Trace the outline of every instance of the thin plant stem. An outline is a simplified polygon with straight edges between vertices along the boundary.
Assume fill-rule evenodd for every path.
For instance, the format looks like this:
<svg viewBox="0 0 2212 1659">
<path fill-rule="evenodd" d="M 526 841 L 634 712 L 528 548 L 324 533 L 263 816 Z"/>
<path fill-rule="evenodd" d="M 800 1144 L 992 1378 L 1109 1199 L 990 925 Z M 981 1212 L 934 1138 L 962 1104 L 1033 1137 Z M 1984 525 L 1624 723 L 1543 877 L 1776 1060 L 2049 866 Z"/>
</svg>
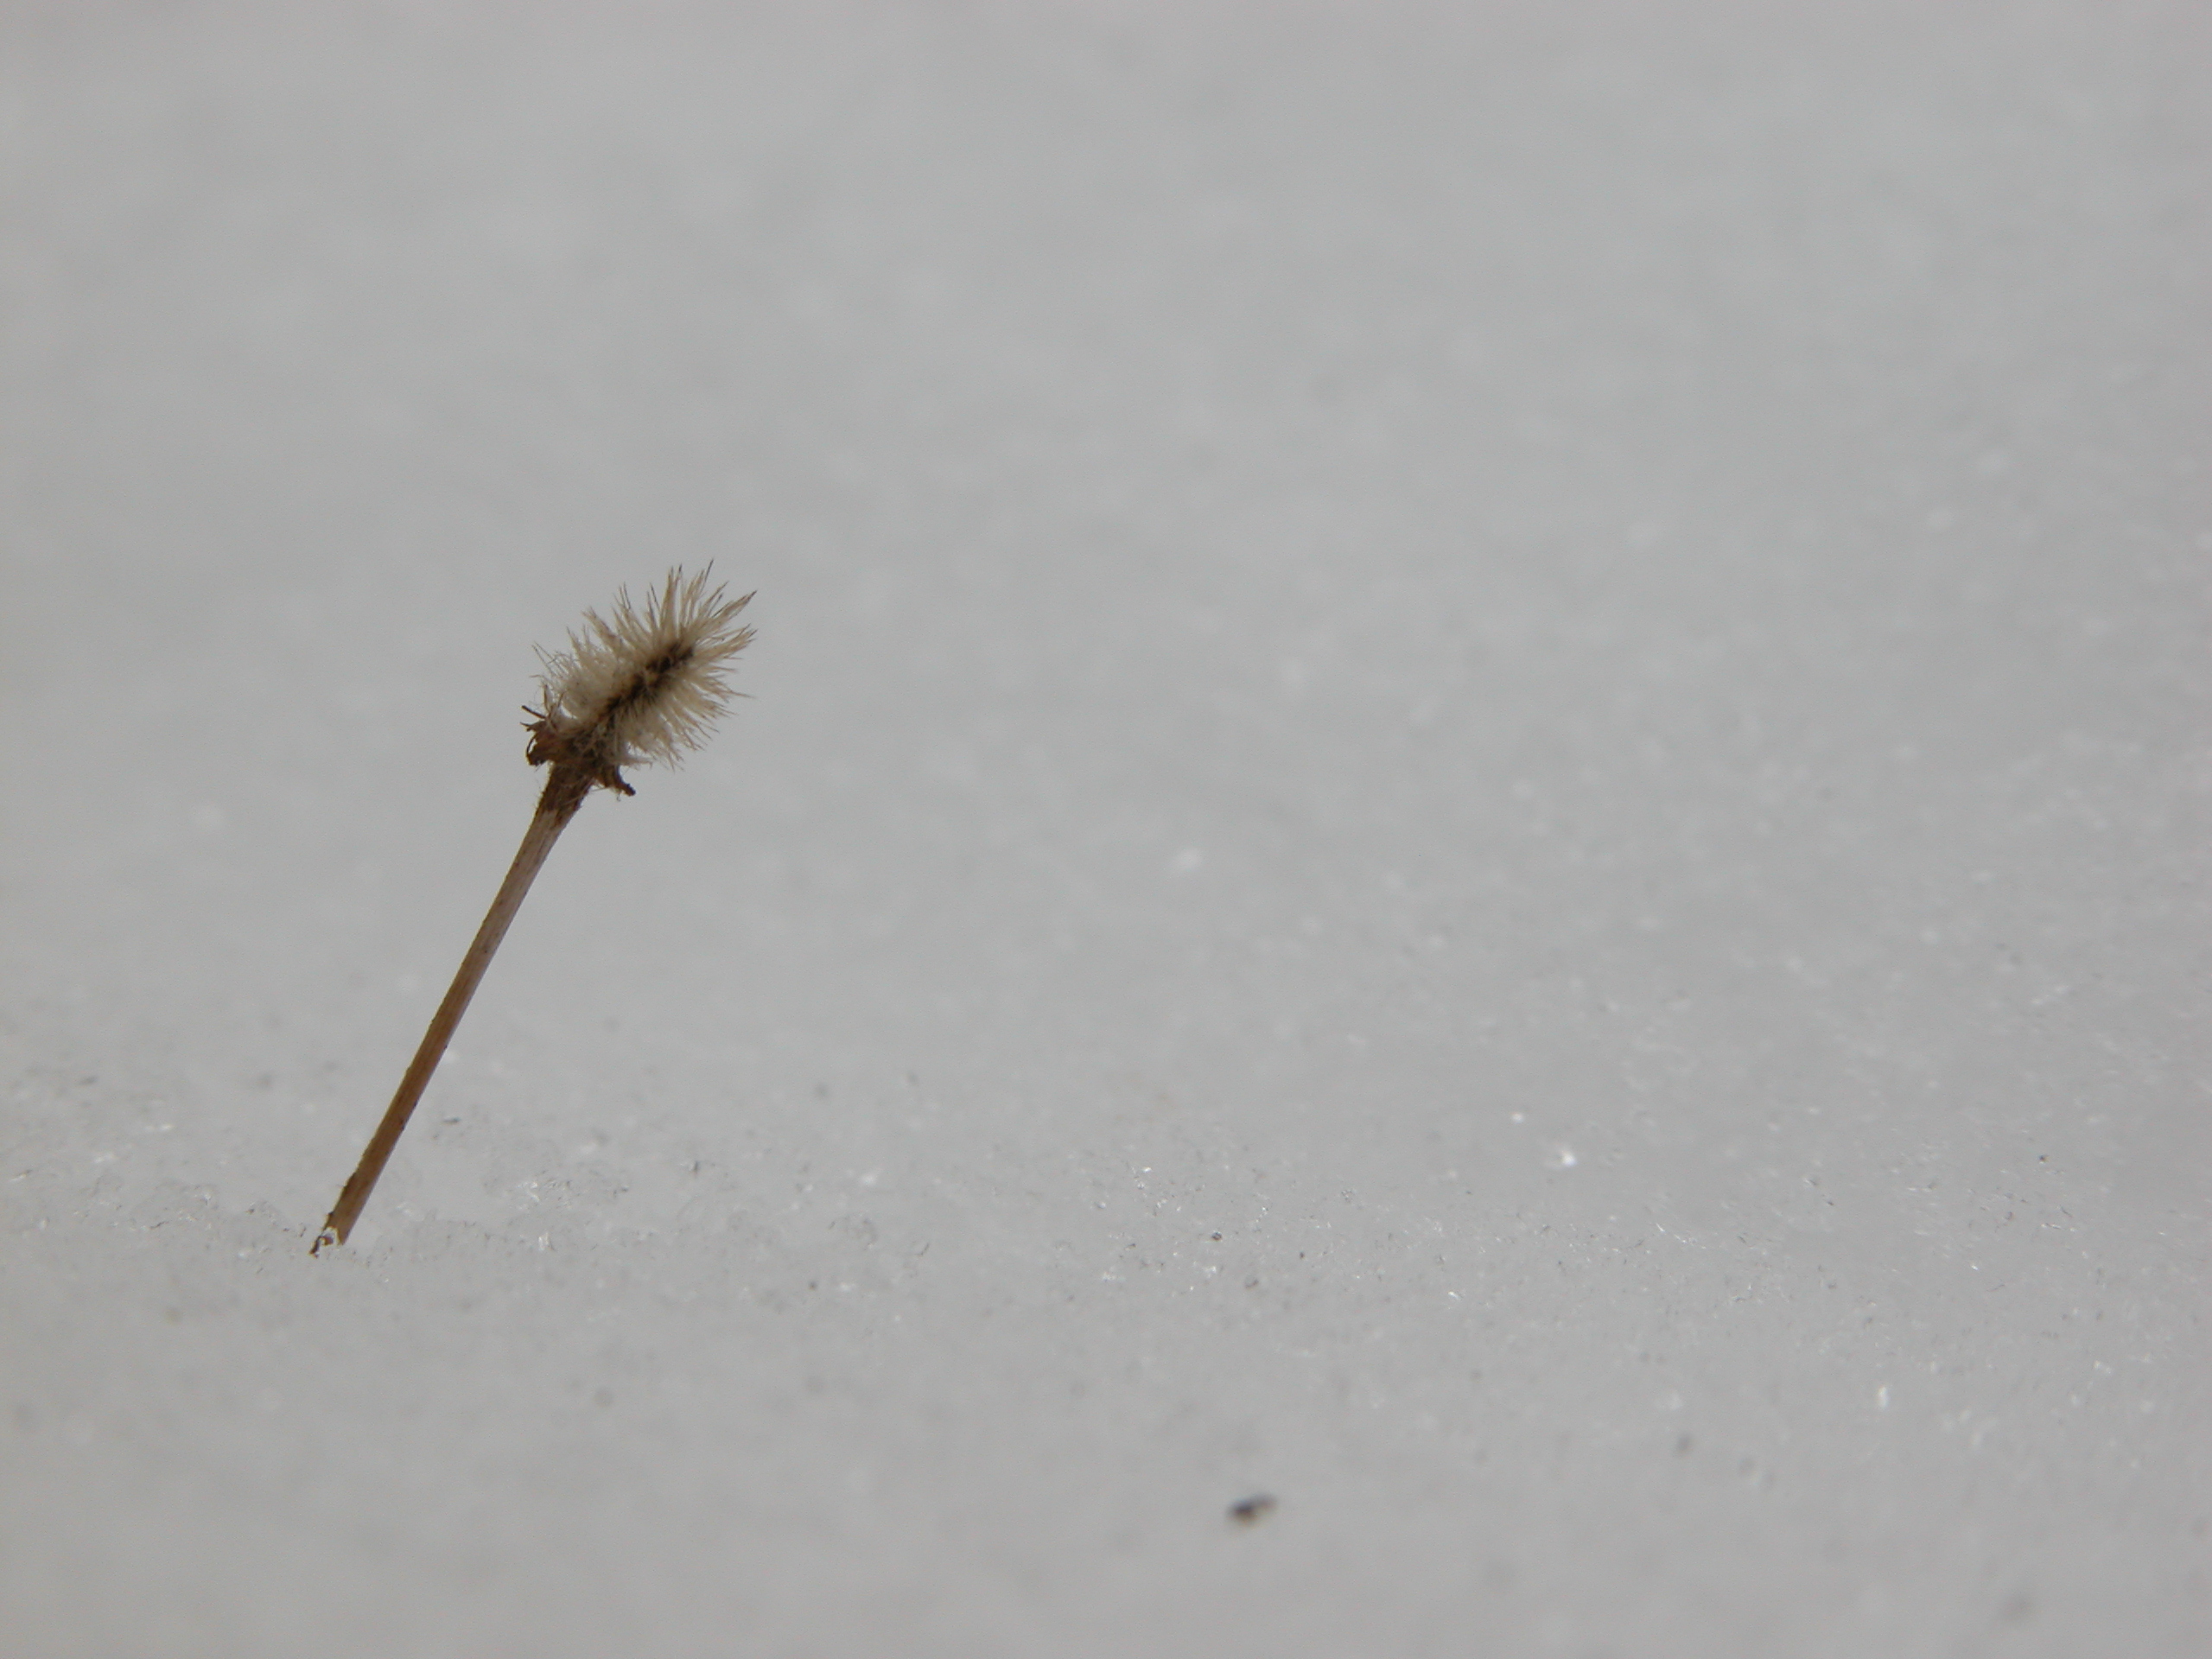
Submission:
<svg viewBox="0 0 2212 1659">
<path fill-rule="evenodd" d="M 513 861 L 399 1084 L 397 1092 L 310 1250 L 316 1255 L 325 1243 L 345 1243 L 510 925 L 556 842 L 582 803 L 588 782 L 562 778 L 564 768 L 557 766 Z"/>
<path fill-rule="evenodd" d="M 726 681 L 727 665 L 753 638 L 753 630 L 736 622 L 753 595 L 728 601 L 721 587 L 709 588 L 710 568 L 686 579 L 679 566 L 639 605 L 622 589 L 607 615 L 588 610 L 566 652 L 542 652 L 542 708 L 529 709 L 527 761 L 550 770 L 530 829 L 388 1108 L 310 1250 L 346 1241 L 525 896 L 563 830 L 593 789 L 632 795 L 621 768 L 658 761 L 670 764 L 702 743 L 735 693 Z"/>
</svg>

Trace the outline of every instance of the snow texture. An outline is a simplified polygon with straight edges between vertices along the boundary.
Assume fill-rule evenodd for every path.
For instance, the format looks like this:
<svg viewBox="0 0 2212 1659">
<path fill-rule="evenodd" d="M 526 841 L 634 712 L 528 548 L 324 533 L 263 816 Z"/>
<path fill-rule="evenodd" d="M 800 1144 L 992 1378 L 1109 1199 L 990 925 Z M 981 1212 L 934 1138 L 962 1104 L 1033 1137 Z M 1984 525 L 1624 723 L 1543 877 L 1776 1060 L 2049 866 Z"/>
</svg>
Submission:
<svg viewBox="0 0 2212 1659">
<path fill-rule="evenodd" d="M 2181 3 L 1095 4 L 10 6 L 0 17 L 0 1652 L 73 1656 L 2177 1656 L 2212 1651 L 2207 574 L 2212 574 L 2212 8 Z M 539 783 L 521 757 L 532 653 L 610 592 L 705 563 L 754 602 L 741 708 L 694 764 L 589 803 L 554 855 L 349 1247 L 307 1252 L 512 852 Z"/>
</svg>

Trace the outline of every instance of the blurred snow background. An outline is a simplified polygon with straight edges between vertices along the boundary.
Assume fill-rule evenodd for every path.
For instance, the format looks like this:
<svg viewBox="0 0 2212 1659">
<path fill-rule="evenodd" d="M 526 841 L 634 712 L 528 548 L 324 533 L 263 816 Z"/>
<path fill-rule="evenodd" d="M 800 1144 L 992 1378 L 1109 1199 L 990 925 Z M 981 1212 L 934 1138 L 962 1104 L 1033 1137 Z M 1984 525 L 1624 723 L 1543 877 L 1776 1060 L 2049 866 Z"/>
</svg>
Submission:
<svg viewBox="0 0 2212 1659">
<path fill-rule="evenodd" d="M 2196 1654 L 2212 1635 L 2207 961 L 2212 15 L 2189 4 L 9 6 L 0 16 L 0 1649 L 13 1654 Z M 555 855 L 349 1248 L 305 1255 L 518 839 L 535 795 L 518 730 L 537 645 L 625 583 L 702 560 L 758 597 L 739 713 L 695 764 L 590 805 Z"/>
</svg>

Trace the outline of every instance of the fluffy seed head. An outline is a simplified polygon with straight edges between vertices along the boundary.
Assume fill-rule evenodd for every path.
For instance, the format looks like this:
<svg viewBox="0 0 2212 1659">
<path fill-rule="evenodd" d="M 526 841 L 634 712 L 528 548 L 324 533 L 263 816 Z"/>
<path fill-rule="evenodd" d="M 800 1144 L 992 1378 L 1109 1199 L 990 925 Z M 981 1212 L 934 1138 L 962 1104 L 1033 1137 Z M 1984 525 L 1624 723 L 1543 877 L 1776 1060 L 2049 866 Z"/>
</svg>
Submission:
<svg viewBox="0 0 2212 1659">
<path fill-rule="evenodd" d="M 728 601 L 721 586 L 709 589 L 710 566 L 687 579 L 679 566 L 639 605 L 622 588 L 606 615 L 587 610 L 582 627 L 570 632 L 567 652 L 541 652 L 543 708 L 534 711 L 529 758 L 533 765 L 551 764 L 588 775 L 590 782 L 631 793 L 618 770 L 624 766 L 676 762 L 683 752 L 701 746 L 734 695 L 725 677 L 725 665 L 753 639 L 753 629 L 735 624 L 752 595 Z"/>
</svg>

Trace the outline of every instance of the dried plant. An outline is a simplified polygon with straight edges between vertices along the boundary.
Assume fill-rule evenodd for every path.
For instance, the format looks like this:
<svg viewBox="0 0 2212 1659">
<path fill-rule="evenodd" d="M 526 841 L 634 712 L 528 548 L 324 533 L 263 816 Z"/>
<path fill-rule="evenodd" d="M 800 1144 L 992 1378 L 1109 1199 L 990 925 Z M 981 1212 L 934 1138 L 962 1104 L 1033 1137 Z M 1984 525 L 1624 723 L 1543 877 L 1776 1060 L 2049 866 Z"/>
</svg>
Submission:
<svg viewBox="0 0 2212 1659">
<path fill-rule="evenodd" d="M 753 635 L 736 621 L 753 595 L 728 601 L 721 588 L 709 588 L 710 567 L 686 579 L 679 567 L 639 606 L 622 589 L 607 616 L 588 611 L 563 652 L 541 652 L 542 709 L 530 709 L 528 760 L 551 769 L 520 849 L 372 1138 L 310 1249 L 346 1241 L 524 898 L 558 836 L 594 786 L 632 794 L 620 768 L 658 762 L 671 765 L 702 743 L 734 696 L 725 668 Z"/>
</svg>

